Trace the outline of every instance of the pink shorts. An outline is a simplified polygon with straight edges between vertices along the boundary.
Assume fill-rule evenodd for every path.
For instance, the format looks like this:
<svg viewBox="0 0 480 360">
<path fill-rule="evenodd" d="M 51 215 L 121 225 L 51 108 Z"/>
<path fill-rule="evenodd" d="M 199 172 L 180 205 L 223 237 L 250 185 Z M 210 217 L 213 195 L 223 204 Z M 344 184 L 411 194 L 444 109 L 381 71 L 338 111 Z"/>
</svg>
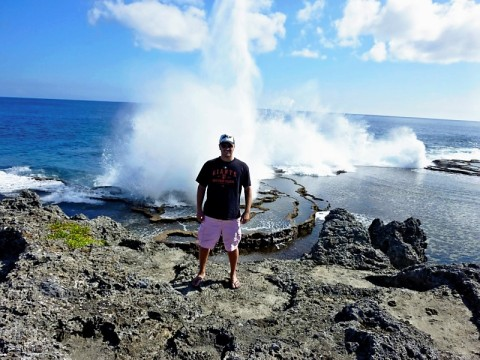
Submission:
<svg viewBox="0 0 480 360">
<path fill-rule="evenodd" d="M 241 237 L 240 218 L 229 220 L 221 220 L 205 216 L 204 219 L 200 225 L 198 232 L 198 240 L 199 244 L 202 248 L 213 249 L 219 240 L 220 236 L 222 236 L 225 250 L 228 252 L 234 251 L 238 247 Z"/>
</svg>

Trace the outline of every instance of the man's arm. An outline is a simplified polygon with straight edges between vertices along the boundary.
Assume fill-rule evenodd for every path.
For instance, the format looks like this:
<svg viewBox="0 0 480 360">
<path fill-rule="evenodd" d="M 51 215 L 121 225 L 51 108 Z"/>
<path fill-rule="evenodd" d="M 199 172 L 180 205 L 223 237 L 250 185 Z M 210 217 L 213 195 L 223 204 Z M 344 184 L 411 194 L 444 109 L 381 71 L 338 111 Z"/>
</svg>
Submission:
<svg viewBox="0 0 480 360">
<path fill-rule="evenodd" d="M 205 195 L 206 189 L 207 188 L 199 184 L 197 188 L 197 205 L 196 203 L 197 208 L 196 215 L 198 222 L 202 222 L 204 218 L 203 207 L 203 203 Z"/>
<path fill-rule="evenodd" d="M 250 211 L 252 203 L 252 193 L 251 186 L 247 186 L 249 187 L 244 187 L 245 197 L 245 209 L 241 217 L 241 223 L 244 224 L 250 220 Z"/>
</svg>

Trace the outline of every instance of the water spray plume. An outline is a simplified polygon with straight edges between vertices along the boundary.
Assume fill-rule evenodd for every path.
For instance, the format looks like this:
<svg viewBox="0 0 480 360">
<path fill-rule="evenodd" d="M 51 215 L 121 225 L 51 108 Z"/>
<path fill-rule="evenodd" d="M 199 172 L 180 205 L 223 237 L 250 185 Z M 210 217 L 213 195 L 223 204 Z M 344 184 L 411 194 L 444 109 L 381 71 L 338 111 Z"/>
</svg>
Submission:
<svg viewBox="0 0 480 360">
<path fill-rule="evenodd" d="M 142 107 L 130 121 L 127 139 L 115 154 L 111 169 L 103 181 L 130 191 L 133 195 L 167 203 L 182 201 L 194 204 L 196 188 L 195 179 L 201 167 L 206 160 L 219 156 L 218 139 L 221 133 L 233 134 L 236 140 L 235 156 L 250 165 L 253 190 L 256 194 L 260 180 L 272 176 L 272 168 L 280 168 L 289 173 L 309 175 L 331 175 L 340 170 L 352 171 L 358 165 L 409 167 L 420 167 L 425 161 L 425 148 L 412 131 L 400 129 L 380 140 L 368 133 L 367 125 L 350 122 L 343 116 L 326 113 L 324 107 L 307 112 L 292 108 L 288 111 L 258 111 L 256 100 L 259 94 L 260 74 L 249 48 L 248 21 L 251 1 L 223 0 L 215 2 L 209 26 L 210 36 L 203 51 L 202 66 L 198 73 L 190 73 L 182 71 L 170 71 L 162 76 L 160 84 L 153 95 L 149 97 L 149 105 Z M 311 91 L 311 100 L 306 94 L 296 103 L 309 104 L 320 104 L 315 91 Z"/>
<path fill-rule="evenodd" d="M 248 41 L 246 21 L 249 3 L 245 1 L 226 0 L 216 2 L 212 12 L 210 37 L 203 51 L 203 62 L 201 71 L 197 74 L 175 71 L 165 74 L 149 106 L 144 107 L 133 117 L 129 137 L 117 157 L 109 178 L 111 183 L 131 191 L 133 195 L 156 199 L 164 199 L 175 191 L 183 193 L 186 199 L 193 203 L 196 188 L 195 179 L 203 163 L 207 160 L 219 155 L 218 138 L 223 132 L 235 135 L 237 147 L 235 155 L 250 165 L 252 174 L 265 174 L 265 168 L 258 154 L 253 158 L 255 142 L 255 123 L 257 115 L 254 92 L 254 83 L 258 77 L 258 70 L 248 48 Z M 254 183 L 260 178 L 256 175 Z"/>
</svg>

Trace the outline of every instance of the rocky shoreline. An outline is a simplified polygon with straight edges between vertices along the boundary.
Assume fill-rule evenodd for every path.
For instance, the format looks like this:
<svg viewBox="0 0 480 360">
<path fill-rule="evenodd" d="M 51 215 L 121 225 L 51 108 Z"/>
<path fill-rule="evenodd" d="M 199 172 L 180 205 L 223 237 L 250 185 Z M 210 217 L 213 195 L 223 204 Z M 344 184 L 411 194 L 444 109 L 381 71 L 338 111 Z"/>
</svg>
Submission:
<svg viewBox="0 0 480 360">
<path fill-rule="evenodd" d="M 444 159 L 440 159 L 438 160 L 434 160 L 432 165 L 427 166 L 426 169 L 436 171 L 440 171 L 444 172 L 475 176 L 480 176 L 480 160 L 474 160 L 476 159 L 468 160 Z"/>
<path fill-rule="evenodd" d="M 418 218 L 385 224 L 378 218 L 367 229 L 345 210 L 335 209 L 326 217 L 318 242 L 301 260 L 266 260 L 241 263 L 239 271 L 242 287 L 237 290 L 229 289 L 227 264 L 212 262 L 209 266 L 208 277 L 200 291 L 191 287 L 190 282 L 197 270 L 197 261 L 194 254 L 161 242 L 140 238 L 109 218 L 101 217 L 91 220 L 80 214 L 69 219 L 58 206 L 43 206 L 35 193 L 24 191 L 16 198 L 5 198 L 0 204 L 0 357 L 30 359 L 371 359 L 480 359 L 480 265 L 474 264 L 439 265 L 426 263 L 425 251 L 427 240 Z M 88 227 L 91 236 L 105 244 L 72 249 L 61 239 L 51 239 L 52 224 L 66 222 Z"/>
<path fill-rule="evenodd" d="M 316 212 L 330 210 L 330 204 L 326 201 L 309 194 L 303 185 L 299 184 L 294 179 L 283 177 L 276 178 L 277 182 L 284 182 L 284 184 L 275 184 L 283 188 L 283 192 L 264 183 L 263 183 L 252 206 L 252 214 L 250 223 L 242 228 L 242 252 L 267 251 L 284 247 L 301 237 L 311 234 L 316 224 Z M 198 227 L 198 223 L 195 214 L 188 214 L 181 216 L 166 213 L 165 208 L 161 207 L 154 208 L 135 205 L 132 210 L 147 217 L 152 224 L 169 224 L 170 228 L 153 237 L 153 240 L 161 242 L 170 247 L 179 248 L 193 254 L 197 252 L 196 236 Z M 214 253 L 223 252 L 223 248 L 220 244 L 214 249 Z"/>
</svg>

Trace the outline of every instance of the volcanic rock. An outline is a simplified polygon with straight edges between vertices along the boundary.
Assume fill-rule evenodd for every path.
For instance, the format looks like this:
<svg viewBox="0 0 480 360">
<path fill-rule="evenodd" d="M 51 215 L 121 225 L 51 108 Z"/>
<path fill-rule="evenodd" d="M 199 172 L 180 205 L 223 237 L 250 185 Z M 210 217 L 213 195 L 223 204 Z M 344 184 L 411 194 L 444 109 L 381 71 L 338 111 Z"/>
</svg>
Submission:
<svg viewBox="0 0 480 360">
<path fill-rule="evenodd" d="M 439 354 L 434 348 L 432 339 L 428 335 L 410 327 L 387 313 L 376 302 L 369 299 L 362 299 L 354 303 L 346 305 L 335 317 L 335 321 L 345 323 L 345 341 L 349 352 L 356 354 L 357 358 L 364 359 L 435 359 L 439 358 Z"/>
<path fill-rule="evenodd" d="M 427 246 L 427 238 L 420 226 L 421 224 L 420 220 L 413 218 L 409 218 L 402 223 L 397 221 L 393 221 L 386 225 L 379 219 L 375 219 L 370 226 L 368 230 L 373 247 L 379 249 L 389 257 L 390 261 L 395 268 L 400 269 L 413 265 L 423 263 L 427 261 L 425 253 Z"/>
<path fill-rule="evenodd" d="M 368 231 L 354 216 L 344 209 L 333 209 L 326 217 L 317 244 L 313 247 L 309 257 L 314 260 L 319 264 L 326 265 L 339 265 L 354 269 L 364 270 L 385 269 L 391 266 L 390 261 L 386 255 L 372 246 Z"/>
<path fill-rule="evenodd" d="M 480 357 L 478 314 L 479 275 L 477 265 L 428 266 L 424 264 L 398 271 L 388 265 L 389 259 L 369 243 L 368 231 L 359 227 L 346 211 L 334 211 L 322 236 L 329 235 L 326 249 L 329 255 L 336 255 L 335 246 L 348 250 L 358 249 L 366 252 L 348 254 L 341 265 L 319 265 L 319 259 L 333 259 L 313 251 L 311 260 L 268 260 L 240 263 L 238 276 L 243 285 L 237 291 L 229 288 L 228 264 L 213 261 L 208 264 L 207 275 L 200 289 L 192 288 L 191 281 L 198 271 L 198 260 L 191 254 L 129 233 L 123 226 L 107 218 L 89 220 L 84 217 L 69 218 L 56 207 L 42 207 L 33 193 L 25 193 L 15 199 L 4 199 L 0 204 L 0 262 L 7 263 L 0 282 L 0 357 L 28 359 L 148 359 L 376 359 L 471 359 Z M 89 227 L 94 236 L 107 242 L 106 246 L 96 245 L 72 250 L 61 239 L 50 239 L 50 225 L 59 221 L 75 222 Z M 356 265 L 364 270 L 352 270 Z"/>
<path fill-rule="evenodd" d="M 363 224 L 356 220 L 354 216 L 344 209 L 334 209 L 326 217 L 317 243 L 313 248 L 308 257 L 314 260 L 319 264 L 336 264 L 355 269 L 361 269 L 366 270 L 394 268 L 401 269 L 412 265 L 426 262 L 425 250 L 427 246 L 426 235 L 420 227 L 421 223 L 418 219 L 410 218 L 401 223 L 394 221 L 386 225 L 379 219 L 375 219 L 367 230 Z"/>
<path fill-rule="evenodd" d="M 470 160 L 444 159 L 440 159 L 438 160 L 434 160 L 432 165 L 427 166 L 426 169 L 430 170 L 447 172 L 451 173 L 455 173 L 467 175 L 480 176 L 480 160 L 476 160 L 474 159 Z"/>
<path fill-rule="evenodd" d="M 413 266 L 403 270 L 395 275 L 385 276 L 378 275 L 368 279 L 378 285 L 391 287 L 406 288 L 418 291 L 426 291 L 444 286 L 447 286 L 456 291 L 461 297 L 466 306 L 469 308 L 473 315 L 472 320 L 480 330 L 480 266 L 476 264 L 442 265 L 430 265 Z"/>
</svg>

